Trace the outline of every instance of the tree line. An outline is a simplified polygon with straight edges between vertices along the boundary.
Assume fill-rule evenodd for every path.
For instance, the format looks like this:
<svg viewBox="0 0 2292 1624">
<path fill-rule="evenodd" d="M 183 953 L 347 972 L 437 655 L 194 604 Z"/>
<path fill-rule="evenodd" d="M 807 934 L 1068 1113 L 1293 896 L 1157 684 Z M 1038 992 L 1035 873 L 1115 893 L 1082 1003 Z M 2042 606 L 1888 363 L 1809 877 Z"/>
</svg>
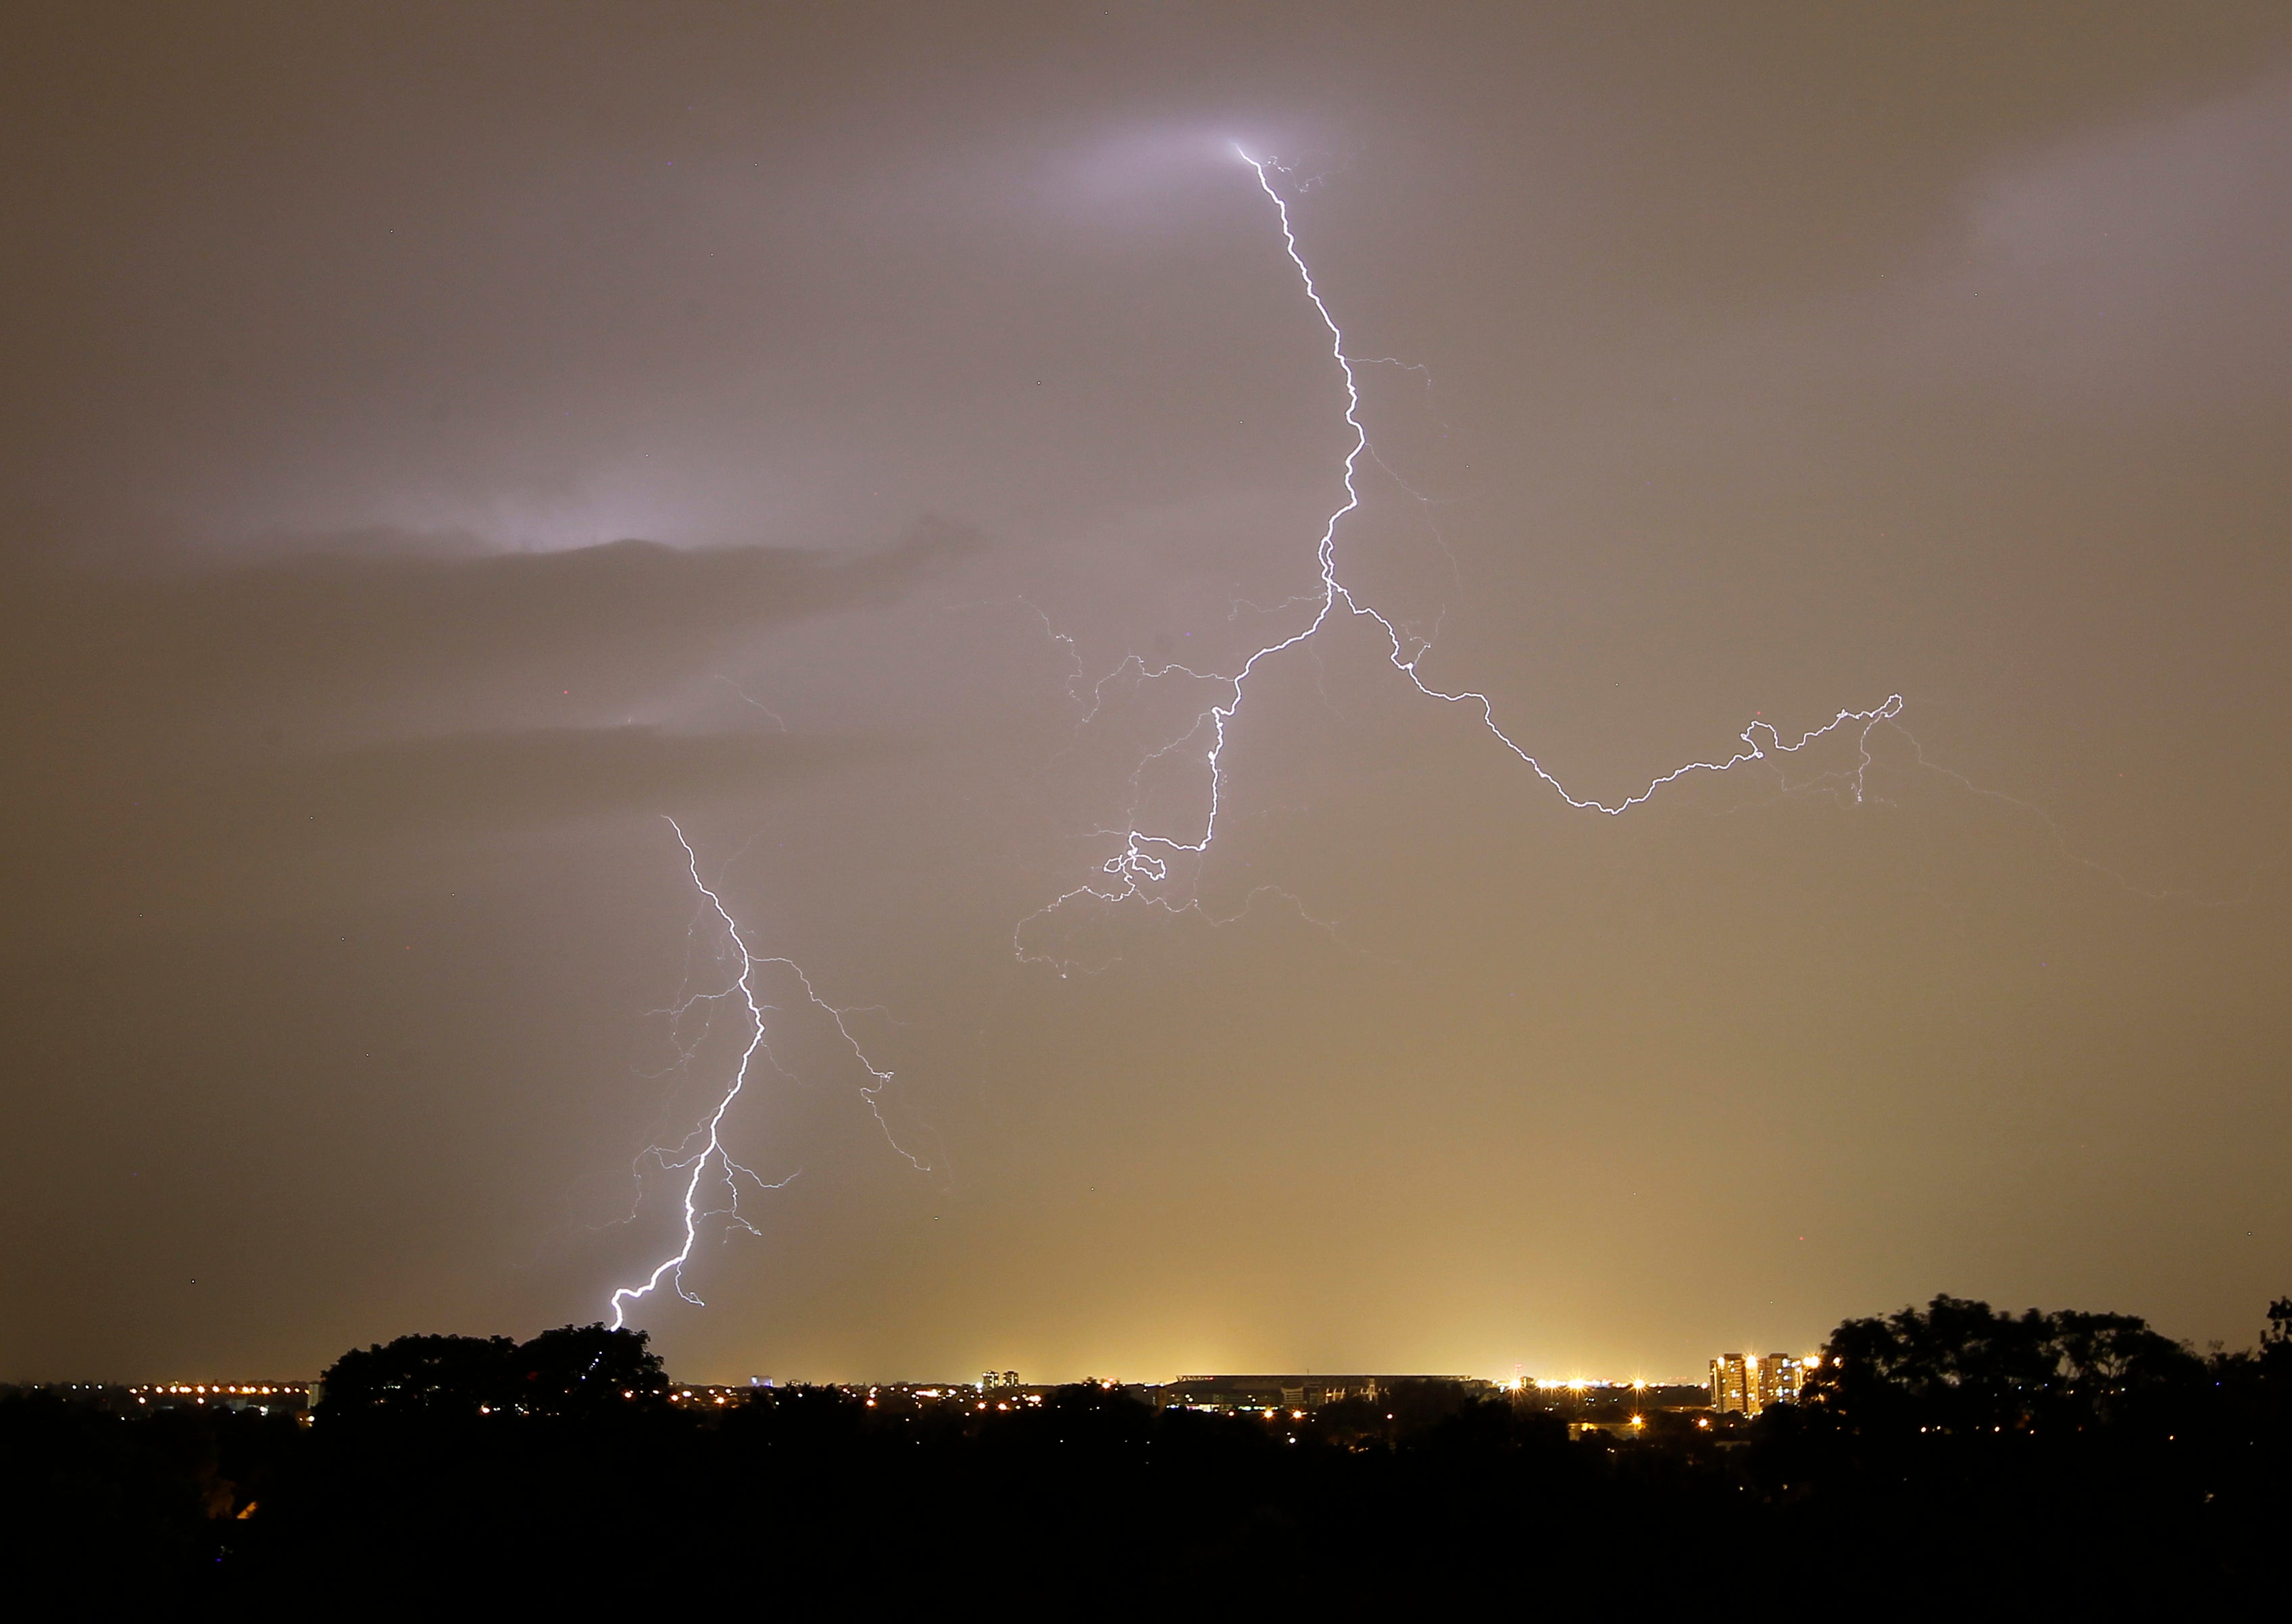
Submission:
<svg viewBox="0 0 2292 1624">
<path fill-rule="evenodd" d="M 20 1571 L 70 1572 L 88 1605 L 137 1597 L 191 1614 L 340 1603 L 490 1602 L 837 1604 L 847 1610 L 985 1603 L 1105 1614 L 1171 1607 L 1436 1605 L 1475 1600 L 1852 1605 L 1884 1616 L 1965 1606 L 1967 1598 L 2166 1610 L 2265 1590 L 2292 1506 L 2292 1298 L 2272 1304 L 2256 1348 L 2197 1353 L 2126 1314 L 2004 1311 L 1945 1297 L 1838 1326 L 1800 1400 L 1750 1419 L 1656 1411 L 1642 1428 L 1577 1437 L 1537 1395 L 1489 1398 L 1430 1382 L 1295 1417 L 1160 1410 L 1125 1389 L 1078 1385 L 1014 1410 L 828 1387 L 767 1388 L 699 1412 L 681 1403 L 642 1332 L 568 1325 L 530 1339 L 415 1336 L 347 1353 L 326 1371 L 316 1416 L 117 1411 L 22 1389 L 0 1396 L 0 1513 Z"/>
</svg>

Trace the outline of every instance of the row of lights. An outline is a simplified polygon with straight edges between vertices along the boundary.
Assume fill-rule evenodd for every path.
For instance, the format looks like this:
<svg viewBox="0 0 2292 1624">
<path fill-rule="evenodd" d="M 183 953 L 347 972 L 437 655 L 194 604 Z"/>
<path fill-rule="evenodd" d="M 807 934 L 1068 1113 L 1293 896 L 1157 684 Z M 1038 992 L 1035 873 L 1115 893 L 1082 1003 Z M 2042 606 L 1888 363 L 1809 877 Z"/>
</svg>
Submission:
<svg viewBox="0 0 2292 1624">
<path fill-rule="evenodd" d="M 1572 1379 L 1565 1381 L 1548 1381 L 1535 1378 L 1517 1377 L 1504 1385 L 1508 1391 L 1520 1391 L 1530 1388 L 1580 1394 L 1592 1389 L 1614 1389 L 1627 1388 L 1634 1393 L 1646 1391 L 1651 1384 L 1642 1379 L 1634 1379 L 1627 1382 L 1602 1379 Z M 1806 1370 L 1819 1369 L 1824 1363 L 1824 1355 L 1813 1353 L 1800 1362 Z M 1701 1384 L 1678 1384 L 1685 1387 Z"/>
</svg>

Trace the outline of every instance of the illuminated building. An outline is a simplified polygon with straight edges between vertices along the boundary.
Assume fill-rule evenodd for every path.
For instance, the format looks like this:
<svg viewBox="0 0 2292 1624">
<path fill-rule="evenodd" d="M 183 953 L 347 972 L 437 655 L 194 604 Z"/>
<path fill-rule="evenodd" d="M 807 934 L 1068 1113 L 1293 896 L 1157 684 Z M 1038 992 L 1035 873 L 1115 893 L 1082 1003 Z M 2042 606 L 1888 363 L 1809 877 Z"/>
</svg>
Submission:
<svg viewBox="0 0 2292 1624">
<path fill-rule="evenodd" d="M 1567 1417 L 1571 1423 L 1590 1422 L 1604 1427 L 1627 1425 L 1631 1417 L 1654 1411 L 1701 1411 L 1709 1407 L 1708 1390 L 1701 1384 L 1693 1384 L 1582 1379 L 1562 1381 L 1523 1379 L 1510 1393 L 1514 1408 L 1545 1411 Z"/>
<path fill-rule="evenodd" d="M 1759 1409 L 1773 1403 L 1796 1402 L 1803 1388 L 1806 1366 L 1804 1362 L 1780 1354 L 1771 1354 L 1757 1363 L 1754 1386 Z"/>
<path fill-rule="evenodd" d="M 1797 1401 L 1802 1390 L 1808 1363 L 1779 1353 L 1750 1357 L 1733 1352 L 1710 1361 L 1711 1407 L 1721 1412 L 1755 1416 L 1771 1404 Z"/>
</svg>

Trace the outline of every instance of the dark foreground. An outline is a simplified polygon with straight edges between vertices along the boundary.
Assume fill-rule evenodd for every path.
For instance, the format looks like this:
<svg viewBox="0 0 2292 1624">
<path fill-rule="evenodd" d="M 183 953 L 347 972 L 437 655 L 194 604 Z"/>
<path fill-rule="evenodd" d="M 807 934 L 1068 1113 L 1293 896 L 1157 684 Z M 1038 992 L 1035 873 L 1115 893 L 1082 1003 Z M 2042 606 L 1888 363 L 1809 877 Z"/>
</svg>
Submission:
<svg viewBox="0 0 2292 1624">
<path fill-rule="evenodd" d="M 2017 1605 L 2117 1615 L 2282 1595 L 2282 1543 L 2292 1521 L 2292 1300 L 2277 1303 L 2257 1353 L 2194 1355 L 2124 1316 L 1999 1314 L 1943 1298 L 1926 1309 L 1842 1325 L 1808 1398 L 1745 1424 L 1654 1413 L 1638 1436 L 1570 1439 L 1564 1414 L 1431 1387 L 1295 1419 L 1155 1410 L 1113 1388 L 1071 1387 L 1012 1411 L 823 1388 L 770 1391 L 698 1414 L 677 1402 L 639 1336 L 574 1327 L 527 1342 L 414 1337 L 340 1361 L 313 1424 L 286 1415 L 133 1411 L 22 1390 L 0 1400 L 1 1507 L 12 1578 L 60 1580 L 80 1615 L 137 1602 L 168 1614 L 365 1616 L 419 1607 L 730 1604 L 860 1612 L 998 1606 L 1022 1613 L 1414 1609 L 1489 1598 L 1506 1606 L 1803 1604 L 1889 1617 Z"/>
</svg>

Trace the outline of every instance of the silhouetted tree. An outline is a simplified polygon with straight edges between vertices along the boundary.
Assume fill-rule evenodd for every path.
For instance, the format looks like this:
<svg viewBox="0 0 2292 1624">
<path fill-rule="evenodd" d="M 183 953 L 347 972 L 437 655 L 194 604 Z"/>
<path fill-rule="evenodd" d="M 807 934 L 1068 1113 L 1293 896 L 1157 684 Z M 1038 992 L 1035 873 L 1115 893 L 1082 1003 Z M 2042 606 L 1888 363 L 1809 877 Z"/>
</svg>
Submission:
<svg viewBox="0 0 2292 1624">
<path fill-rule="evenodd" d="M 2115 1420 L 2143 1395 L 2202 1379 L 2202 1362 L 2187 1349 L 2131 1315 L 2062 1312 L 2050 1316 L 2059 1372 L 2053 1393 L 2068 1403 L 2056 1408 L 2072 1411 L 2071 1419 Z"/>
<path fill-rule="evenodd" d="M 124 1395 L 81 1403 L 0 1392 L 0 1552 L 98 1564 L 162 1615 L 264 1614 L 314 1595 L 567 1600 L 589 1610 L 654 1597 L 660 1568 L 599 1553 L 709 1552 L 677 1585 L 688 1600 L 754 1600 L 759 1552 L 789 1596 L 830 1586 L 846 1608 L 989 1604 L 1017 1611 L 1198 1604 L 1206 1595 L 1288 1610 L 1457 1612 L 1493 1583 L 1568 1600 L 1570 1583 L 1675 1609 L 1870 1603 L 1873 1574 L 1913 1578 L 1926 1611 L 1962 1596 L 2047 1610 L 2179 1612 L 2274 1580 L 2274 1551 L 2292 1513 L 2292 1298 L 2274 1302 L 2258 1349 L 2199 1358 L 2127 1314 L 2001 1311 L 1949 1297 L 1839 1327 L 1802 1403 L 1773 1405 L 1755 1420 L 1650 1411 L 1647 1427 L 1570 1439 L 1566 1416 L 1429 1384 L 1302 1416 L 1166 1410 L 1093 1384 L 1003 1410 L 973 1398 L 819 1387 L 760 1391 L 722 1406 L 669 1404 L 661 1365 L 639 1333 L 569 1324 L 529 1339 L 414 1337 L 345 1354 L 330 1371 L 319 1424 L 192 1407 L 157 1413 Z"/>
<path fill-rule="evenodd" d="M 620 1411 L 659 1401 L 669 1386 L 658 1356 L 648 1351 L 646 1332 L 593 1325 L 552 1329 L 521 1345 L 505 1337 L 409 1336 L 346 1354 L 324 1373 L 321 1415 L 328 1419 L 347 1415 L 441 1418 L 502 1414 L 569 1417 Z"/>
<path fill-rule="evenodd" d="M 2265 1371 L 2292 1379 L 2292 1296 L 2272 1300 L 2267 1311 L 2268 1324 L 2262 1333 L 2257 1362 Z"/>
<path fill-rule="evenodd" d="M 543 1332 L 514 1350 L 516 1404 L 529 1413 L 570 1418 L 627 1412 L 632 1405 L 649 1406 L 665 1396 L 669 1385 L 659 1357 L 649 1351 L 647 1332 L 594 1325 L 566 1326 Z"/>
<path fill-rule="evenodd" d="M 445 1418 L 473 1417 L 484 1411 L 505 1409 L 512 1401 L 511 1367 L 518 1346 L 508 1337 L 480 1338 L 447 1335 L 409 1335 L 345 1354 L 322 1374 L 321 1417 L 334 1419 L 348 1415 Z"/>
<path fill-rule="evenodd" d="M 2076 1426 L 2109 1419 L 2127 1395 L 2199 1379 L 2203 1366 L 2196 1356 L 2131 1315 L 2070 1312 L 2003 1314 L 1981 1302 L 1937 1295 L 1925 1310 L 1907 1307 L 1887 1317 L 1848 1320 L 1834 1332 L 1803 1396 L 1806 1404 L 1835 1421 L 1862 1431 L 1913 1427 L 1931 1433 L 2022 1432 L 2039 1423 Z"/>
</svg>

